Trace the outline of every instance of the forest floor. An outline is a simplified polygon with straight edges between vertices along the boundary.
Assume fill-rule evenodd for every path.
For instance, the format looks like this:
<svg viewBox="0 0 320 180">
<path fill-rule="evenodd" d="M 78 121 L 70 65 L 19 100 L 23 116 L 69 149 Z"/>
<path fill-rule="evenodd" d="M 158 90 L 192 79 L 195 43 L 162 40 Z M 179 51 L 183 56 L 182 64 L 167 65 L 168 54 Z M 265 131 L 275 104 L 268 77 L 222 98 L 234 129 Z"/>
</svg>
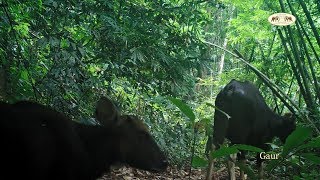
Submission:
<svg viewBox="0 0 320 180">
<path fill-rule="evenodd" d="M 166 172 L 158 173 L 154 173 L 129 167 L 124 166 L 122 167 L 118 167 L 112 168 L 110 173 L 106 174 L 102 177 L 97 180 L 205 180 L 206 174 L 206 169 L 193 169 L 192 168 L 191 173 L 189 178 L 189 170 L 187 169 L 179 169 L 175 167 L 169 167 Z M 224 180 L 228 178 L 227 169 L 223 168 L 216 172 L 214 176 L 219 180 Z M 238 176 L 239 172 L 236 168 L 236 173 Z"/>
</svg>

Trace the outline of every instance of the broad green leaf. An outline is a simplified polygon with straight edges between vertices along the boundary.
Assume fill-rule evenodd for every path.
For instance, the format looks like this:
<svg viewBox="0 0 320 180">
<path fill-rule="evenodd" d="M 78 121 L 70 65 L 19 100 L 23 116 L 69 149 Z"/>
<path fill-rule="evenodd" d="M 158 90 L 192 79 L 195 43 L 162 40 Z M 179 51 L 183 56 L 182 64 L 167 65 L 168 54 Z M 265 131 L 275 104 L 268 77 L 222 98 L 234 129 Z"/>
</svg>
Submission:
<svg viewBox="0 0 320 180">
<path fill-rule="evenodd" d="M 298 151 L 303 149 L 310 148 L 320 148 L 320 136 L 318 137 L 317 137 L 311 140 L 305 144 L 302 145 L 297 148 Z"/>
<path fill-rule="evenodd" d="M 211 155 L 213 159 L 222 157 L 233 154 L 240 152 L 235 148 L 233 147 L 223 147 L 219 148 L 219 149 L 212 152 Z"/>
<path fill-rule="evenodd" d="M 260 148 L 248 145 L 242 144 L 237 144 L 230 147 L 238 148 L 236 149 L 241 150 L 256 152 L 263 152 L 264 150 Z"/>
<path fill-rule="evenodd" d="M 295 175 L 293 178 L 293 180 L 304 180 L 298 176 Z"/>
<path fill-rule="evenodd" d="M 267 166 L 266 164 L 266 169 L 264 169 L 268 172 L 275 168 L 275 167 L 279 166 L 279 164 L 280 160 L 278 159 L 279 160 L 275 159 L 277 160 L 268 161 Z"/>
<path fill-rule="evenodd" d="M 208 165 L 208 161 L 200 157 L 196 156 L 192 159 L 192 167 L 197 168 L 202 167 L 206 167 Z"/>
<path fill-rule="evenodd" d="M 307 139 L 309 138 L 312 132 L 312 129 L 307 127 L 299 127 L 289 135 L 285 142 L 282 154 L 282 157 L 284 157 L 293 149 L 301 144 Z"/>
<path fill-rule="evenodd" d="M 191 108 L 183 102 L 180 100 L 175 98 L 169 97 L 168 98 L 169 100 L 180 109 L 182 113 L 184 113 L 193 123 L 195 120 L 195 116 Z"/>
<path fill-rule="evenodd" d="M 316 154 L 310 153 L 304 153 L 300 155 L 305 158 L 311 162 L 312 162 L 318 165 L 320 164 L 320 157 L 315 155 Z"/>
</svg>

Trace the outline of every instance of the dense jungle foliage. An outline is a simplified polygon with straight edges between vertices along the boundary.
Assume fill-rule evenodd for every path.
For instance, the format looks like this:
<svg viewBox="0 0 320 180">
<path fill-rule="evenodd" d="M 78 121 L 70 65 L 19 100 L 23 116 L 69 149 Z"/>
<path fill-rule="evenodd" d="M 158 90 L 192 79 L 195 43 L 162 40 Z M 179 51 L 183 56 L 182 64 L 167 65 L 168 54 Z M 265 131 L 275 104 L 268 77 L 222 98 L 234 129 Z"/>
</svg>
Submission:
<svg viewBox="0 0 320 180">
<path fill-rule="evenodd" d="M 95 103 L 101 95 L 106 95 L 117 102 L 118 108 L 127 113 L 137 115 L 146 122 L 155 138 L 170 160 L 170 165 L 180 168 L 194 167 L 206 170 L 210 158 L 206 154 L 210 150 L 207 140 L 212 134 L 213 117 L 215 111 L 214 104 L 217 93 L 232 79 L 252 81 L 259 89 L 269 106 L 279 114 L 290 112 L 297 115 L 297 129 L 283 145 L 276 139 L 271 145 L 274 152 L 282 152 L 282 159 L 267 162 L 266 174 L 267 178 L 308 179 L 317 179 L 320 174 L 320 56 L 320 0 L 284 0 L 275 1 L 263 0 L 127 0 L 110 1 L 96 0 L 0 0 L 0 99 L 9 102 L 25 99 L 36 101 L 54 108 L 66 114 L 76 121 L 89 124 L 96 123 L 93 117 Z M 289 26 L 274 26 L 268 22 L 268 16 L 279 12 L 290 13 L 296 17 L 295 23 Z M 226 165 L 224 156 L 232 153 L 226 150 L 219 155 L 211 155 L 216 158 L 214 172 Z M 250 177 L 254 177 L 254 163 L 245 168 Z"/>
</svg>

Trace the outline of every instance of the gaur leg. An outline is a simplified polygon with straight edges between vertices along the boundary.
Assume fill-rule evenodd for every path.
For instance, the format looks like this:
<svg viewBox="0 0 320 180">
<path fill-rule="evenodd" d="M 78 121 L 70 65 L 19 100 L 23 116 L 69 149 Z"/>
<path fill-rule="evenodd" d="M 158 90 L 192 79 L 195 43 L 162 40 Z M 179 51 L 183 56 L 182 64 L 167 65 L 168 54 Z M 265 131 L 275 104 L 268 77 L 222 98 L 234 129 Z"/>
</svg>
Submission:
<svg viewBox="0 0 320 180">
<path fill-rule="evenodd" d="M 230 159 L 228 159 L 228 166 L 229 176 L 229 180 L 236 180 L 235 169 L 235 163 L 234 163 L 236 160 L 236 154 L 232 154 L 231 156 L 230 154 Z"/>
<path fill-rule="evenodd" d="M 264 175 L 263 166 L 263 161 L 260 157 L 259 153 L 257 153 L 256 159 L 257 165 L 256 163 L 258 170 L 259 179 L 263 179 Z"/>
<path fill-rule="evenodd" d="M 244 165 L 245 167 L 246 161 L 245 155 L 246 155 L 244 151 L 241 151 L 239 155 L 238 153 L 238 158 L 240 162 L 240 163 L 243 167 Z M 240 179 L 243 180 L 245 179 L 245 175 L 243 170 L 240 169 Z"/>
</svg>

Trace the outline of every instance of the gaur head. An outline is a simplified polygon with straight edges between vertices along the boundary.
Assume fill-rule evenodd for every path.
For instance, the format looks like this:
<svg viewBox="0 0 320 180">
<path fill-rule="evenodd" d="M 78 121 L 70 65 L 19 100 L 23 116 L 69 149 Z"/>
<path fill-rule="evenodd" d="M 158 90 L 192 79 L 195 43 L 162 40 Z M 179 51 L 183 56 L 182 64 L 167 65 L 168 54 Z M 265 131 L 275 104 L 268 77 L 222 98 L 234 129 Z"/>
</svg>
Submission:
<svg viewBox="0 0 320 180">
<path fill-rule="evenodd" d="M 168 164 L 166 157 L 159 147 L 154 139 L 149 132 L 147 127 L 138 117 L 130 115 L 124 115 L 120 117 L 120 121 L 119 127 L 123 133 L 122 139 L 120 145 L 121 155 L 123 160 L 130 165 L 138 168 L 153 171 L 162 171 L 166 169 Z"/>
<path fill-rule="evenodd" d="M 281 141 L 281 142 L 285 143 L 286 138 L 296 129 L 295 118 L 292 113 L 286 113 L 285 115 L 281 117 L 282 121 L 281 120 L 281 125 L 276 129 L 280 129 L 277 131 L 277 135 Z"/>
<path fill-rule="evenodd" d="M 166 157 L 159 147 L 154 139 L 149 132 L 147 127 L 138 117 L 131 115 L 123 115 L 119 116 L 118 112 L 112 102 L 108 98 L 103 97 L 99 101 L 97 105 L 96 116 L 98 121 L 104 126 L 109 128 L 115 135 L 115 139 L 117 139 L 116 145 L 119 150 L 118 154 L 120 157 L 120 161 L 134 167 L 146 170 L 153 171 L 162 171 L 166 169 L 168 164 Z"/>
</svg>

